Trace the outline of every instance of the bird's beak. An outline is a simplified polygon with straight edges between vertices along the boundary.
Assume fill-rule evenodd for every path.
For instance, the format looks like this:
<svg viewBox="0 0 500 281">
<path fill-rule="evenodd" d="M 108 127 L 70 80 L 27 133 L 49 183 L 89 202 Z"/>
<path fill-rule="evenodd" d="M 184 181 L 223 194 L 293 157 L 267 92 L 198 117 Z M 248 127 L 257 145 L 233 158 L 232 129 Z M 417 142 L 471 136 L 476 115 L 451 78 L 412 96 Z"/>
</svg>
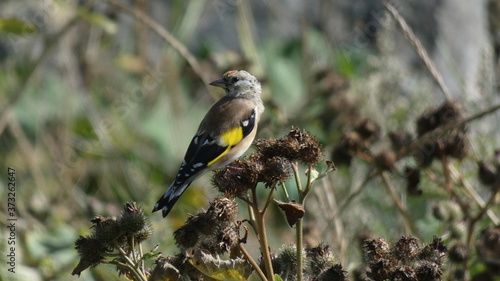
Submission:
<svg viewBox="0 0 500 281">
<path fill-rule="evenodd" d="M 210 85 L 223 88 L 226 89 L 226 84 L 224 79 L 223 78 L 216 80 L 208 84 Z"/>
</svg>

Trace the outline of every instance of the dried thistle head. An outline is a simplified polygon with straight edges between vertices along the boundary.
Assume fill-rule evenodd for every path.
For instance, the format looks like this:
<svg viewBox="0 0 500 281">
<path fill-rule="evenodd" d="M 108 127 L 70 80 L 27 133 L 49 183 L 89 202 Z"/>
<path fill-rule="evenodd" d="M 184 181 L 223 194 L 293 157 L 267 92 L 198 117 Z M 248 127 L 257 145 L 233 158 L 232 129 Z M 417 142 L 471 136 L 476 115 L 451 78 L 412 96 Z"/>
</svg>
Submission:
<svg viewBox="0 0 500 281">
<path fill-rule="evenodd" d="M 210 221 L 214 220 L 231 222 L 236 221 L 236 217 L 238 213 L 238 203 L 234 200 L 222 197 L 223 198 L 216 198 L 211 202 L 209 207 L 206 213 Z"/>
<path fill-rule="evenodd" d="M 493 185 L 498 179 L 496 178 L 498 177 L 494 167 L 493 166 L 483 162 L 484 161 L 480 161 L 479 163 L 478 161 L 478 177 L 482 184 L 489 186 Z"/>
<path fill-rule="evenodd" d="M 437 108 L 434 114 L 437 121 L 437 125 L 440 126 L 444 124 L 450 123 L 458 120 L 462 117 L 464 109 L 463 108 L 459 101 L 446 101 L 446 102 L 442 104 L 439 108 Z"/>
<path fill-rule="evenodd" d="M 419 186 L 421 179 L 420 169 L 416 169 L 406 166 L 404 172 L 406 180 L 406 185 L 408 194 L 413 195 L 421 195 L 422 191 L 419 187 Z"/>
<path fill-rule="evenodd" d="M 307 165 L 314 165 L 318 163 L 322 160 L 322 156 L 321 147 L 317 139 L 305 131 L 293 126 L 288 135 L 283 138 L 274 140 L 256 140 L 254 143 L 258 151 L 264 155 L 264 157 L 269 158 L 276 156 L 284 157 L 292 161 L 299 161 Z"/>
<path fill-rule="evenodd" d="M 212 223 L 206 218 L 205 213 L 201 213 L 189 217 L 183 226 L 174 231 L 174 239 L 177 246 L 183 251 L 196 246 L 199 241 L 201 235 L 205 232 L 208 234 L 211 233 L 211 227 Z"/>
<path fill-rule="evenodd" d="M 366 140 L 371 142 L 376 141 L 380 138 L 380 131 L 381 131 L 380 127 L 373 119 L 365 118 L 358 122 L 354 129 L 359 135 L 363 140 Z"/>
<path fill-rule="evenodd" d="M 375 261 L 370 263 L 369 266 L 370 271 L 367 272 L 367 276 L 373 280 L 392 280 L 392 278 L 394 271 L 394 265 L 392 261 L 388 259 L 381 259 L 377 261 Z"/>
<path fill-rule="evenodd" d="M 274 156 L 274 157 L 263 159 L 263 163 L 262 163 L 264 167 L 263 171 L 259 175 L 259 182 L 264 182 L 266 187 L 273 187 L 277 185 L 275 184 L 286 182 L 290 177 L 291 163 L 287 158 L 278 156 Z"/>
<path fill-rule="evenodd" d="M 329 245 L 321 242 L 318 246 L 311 248 L 307 248 L 307 256 L 309 260 L 309 266 L 312 276 L 318 275 L 327 270 L 328 270 L 335 265 L 335 260 Z"/>
<path fill-rule="evenodd" d="M 424 145 L 425 147 L 422 151 L 415 153 L 417 155 L 416 160 L 420 167 L 428 167 L 436 155 L 447 155 L 454 158 L 461 159 L 465 158 L 468 154 L 470 148 L 470 144 L 467 135 L 467 131 L 465 126 L 460 126 L 449 131 L 446 135 L 430 141 Z M 463 112 L 463 108 L 459 102 L 455 101 L 447 101 L 438 108 L 428 110 L 421 115 L 417 120 L 417 130 L 418 136 L 422 136 L 427 133 L 436 129 L 437 128 L 446 124 L 458 121 L 462 118 Z"/>
<path fill-rule="evenodd" d="M 387 258 L 390 250 L 389 245 L 381 238 L 377 238 L 375 239 L 369 239 L 364 241 L 362 248 L 365 255 L 368 261 L 372 262 L 376 262 L 383 259 Z"/>
<path fill-rule="evenodd" d="M 422 260 L 428 261 L 436 264 L 440 266 L 443 262 L 447 252 L 447 248 L 441 238 L 437 237 L 433 237 L 433 242 L 423 247 L 419 254 L 419 259 Z"/>
<path fill-rule="evenodd" d="M 469 154 L 470 148 L 470 144 L 469 139 L 465 130 L 454 130 L 445 138 L 444 149 L 444 153 L 449 156 L 458 159 L 463 159 Z"/>
<path fill-rule="evenodd" d="M 420 247 L 419 249 L 418 241 L 415 237 L 407 236 L 402 236 L 395 244 L 393 247 L 392 251 L 392 255 L 398 259 L 398 260 L 407 261 L 411 261 L 415 260 L 420 252 Z"/>
<path fill-rule="evenodd" d="M 442 280 L 442 270 L 440 265 L 433 262 L 427 261 L 422 261 L 418 266 L 415 271 L 417 279 L 418 280 L 438 281 Z"/>
<path fill-rule="evenodd" d="M 335 163 L 336 166 L 348 166 L 350 165 L 352 160 L 352 156 L 349 151 L 348 147 L 341 143 L 334 145 L 332 152 L 331 153 L 331 158 Z"/>
<path fill-rule="evenodd" d="M 435 237 L 433 242 L 422 248 L 419 247 L 417 238 L 409 236 L 404 236 L 399 239 L 390 247 L 381 239 L 366 240 L 363 249 L 369 261 L 369 270 L 366 275 L 372 280 L 440 280 L 442 273 L 442 263 L 443 259 L 446 254 L 446 248 L 440 238 Z"/>
<path fill-rule="evenodd" d="M 401 131 L 391 131 L 393 132 L 389 132 L 389 138 L 391 142 L 392 147 L 395 152 L 397 152 L 403 148 L 404 147 L 409 145 L 412 141 L 412 137 L 409 133 Z"/>
<path fill-rule="evenodd" d="M 467 261 L 470 257 L 470 250 L 468 246 L 464 243 L 459 241 L 452 244 L 448 252 L 448 257 L 451 262 L 456 263 L 463 263 Z"/>
<path fill-rule="evenodd" d="M 347 271 L 344 270 L 340 264 L 336 264 L 324 270 L 314 279 L 312 280 L 321 281 L 343 281 L 348 280 L 347 277 Z"/>
<path fill-rule="evenodd" d="M 145 215 L 142 209 L 134 202 L 126 203 L 122 212 L 120 216 L 117 221 L 120 229 L 125 235 L 134 235 L 136 242 L 140 243 L 141 242 L 149 238 L 152 234 L 152 229 L 151 224 L 149 220 Z"/>
<path fill-rule="evenodd" d="M 297 258 L 296 254 L 297 252 L 295 244 L 286 244 L 281 246 L 278 250 L 276 255 L 272 257 L 272 264 L 274 269 L 275 267 L 275 272 L 280 275 L 284 279 L 291 280 L 295 280 L 296 274 L 295 275 L 297 264 Z M 304 250 L 302 253 L 303 255 L 302 257 L 304 261 L 306 258 Z M 261 260 L 260 267 L 262 268 L 264 267 L 263 260 Z"/>
<path fill-rule="evenodd" d="M 95 267 L 105 260 L 105 255 L 110 249 L 103 244 L 100 239 L 93 236 L 89 236 L 85 237 L 81 236 L 75 243 L 75 247 L 80 257 L 80 261 L 76 268 L 73 270 L 72 275 L 79 275 L 84 270 L 90 267 Z"/>
<path fill-rule="evenodd" d="M 216 250 L 213 252 L 218 253 L 225 253 L 237 247 L 240 240 L 239 241 L 239 236 L 237 227 L 233 225 L 229 225 L 224 228 L 219 230 L 216 234 L 216 242 L 215 244 Z"/>
<path fill-rule="evenodd" d="M 263 168 L 260 161 L 256 161 L 259 157 L 253 153 L 247 160 L 236 160 L 229 165 L 222 169 L 219 169 L 215 171 L 212 178 L 212 182 L 216 188 L 228 198 L 236 198 L 234 197 L 242 198 L 246 197 L 247 191 L 255 188 L 258 182 L 259 175 Z"/>
<path fill-rule="evenodd" d="M 492 274 L 500 274 L 500 267 L 496 261 L 500 260 L 500 225 L 496 225 L 482 230 L 476 242 L 476 247 L 479 259 L 484 262 L 488 269 Z"/>
<path fill-rule="evenodd" d="M 124 232 L 120 226 L 116 218 L 97 216 L 90 221 L 93 223 L 92 229 L 94 234 L 92 235 L 104 245 L 109 248 L 114 248 L 116 244 L 121 245 L 126 242 L 125 235 L 124 237 Z"/>
<path fill-rule="evenodd" d="M 176 244 L 181 250 L 185 251 L 191 248 L 202 248 L 214 254 L 220 254 L 225 253 L 236 246 L 239 241 L 238 229 L 235 224 L 237 213 L 237 204 L 234 200 L 226 198 L 216 198 L 211 203 L 207 211 L 200 212 L 196 215 L 189 217 L 185 224 L 174 232 L 174 237 Z"/>
<path fill-rule="evenodd" d="M 364 146 L 364 144 L 363 140 L 359 134 L 355 132 L 347 132 L 349 133 L 344 133 L 341 137 L 340 144 L 348 150 L 349 152 L 354 153 L 361 151 Z"/>
<path fill-rule="evenodd" d="M 316 138 L 304 130 L 300 129 L 296 127 L 292 127 L 292 128 L 286 138 L 291 142 L 295 141 L 299 143 L 298 160 L 307 165 L 315 165 L 323 159 L 321 150 L 321 146 Z"/>
<path fill-rule="evenodd" d="M 376 155 L 374 159 L 377 166 L 381 171 L 387 171 L 394 172 L 395 170 L 395 164 L 397 160 L 397 158 L 394 152 L 389 150 L 385 150 Z"/>
<path fill-rule="evenodd" d="M 419 136 L 421 136 L 428 132 L 433 130 L 442 125 L 453 122 L 458 120 L 462 117 L 463 113 L 463 108 L 461 104 L 457 101 L 447 101 L 443 104 L 437 108 L 430 109 L 423 113 L 417 120 L 417 131 Z"/>
</svg>

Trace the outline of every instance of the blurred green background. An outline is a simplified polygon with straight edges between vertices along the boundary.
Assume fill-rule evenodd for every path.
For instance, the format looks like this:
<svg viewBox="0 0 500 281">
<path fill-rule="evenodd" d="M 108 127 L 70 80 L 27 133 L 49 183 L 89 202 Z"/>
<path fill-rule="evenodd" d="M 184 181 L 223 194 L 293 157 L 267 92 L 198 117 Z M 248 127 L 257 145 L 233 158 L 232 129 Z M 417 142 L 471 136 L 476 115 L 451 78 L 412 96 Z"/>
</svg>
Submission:
<svg viewBox="0 0 500 281">
<path fill-rule="evenodd" d="M 148 213 L 175 176 L 189 142 L 202 118 L 213 102 L 223 95 L 223 91 L 206 85 L 230 69 L 245 69 L 257 76 L 263 85 L 266 108 L 257 138 L 279 138 L 286 134 L 292 125 L 305 129 L 317 137 L 324 147 L 325 159 L 331 160 L 331 150 L 344 133 L 365 117 L 379 123 L 382 139 L 373 147 L 374 153 L 389 148 L 388 131 L 403 130 L 415 134 L 415 119 L 428 108 L 441 104 L 444 99 L 424 65 L 379 1 L 358 0 L 306 1 L 180 1 L 140 0 L 79 1 L 63 0 L 26 1 L 3 0 L 0 8 L 0 198 L 7 198 L 7 166 L 16 170 L 16 274 L 7 273 L 5 255 L 0 258 L 0 280 L 119 280 L 111 267 L 102 266 L 83 273 L 79 279 L 69 274 L 79 260 L 73 245 L 78 236 L 89 234 L 90 219 L 96 215 L 117 216 L 126 201 L 136 201 Z M 500 7 L 493 1 L 444 1 L 403 1 L 395 5 L 414 30 L 440 71 L 454 98 L 462 102 L 468 116 L 498 102 L 498 55 L 500 43 Z M 362 262 L 357 239 L 362 232 L 393 239 L 405 233 L 402 219 L 381 180 L 373 179 L 342 211 L 338 209 L 362 183 L 374 166 L 356 157 L 349 166 L 338 166 L 339 170 L 317 184 L 306 205 L 305 240 L 313 246 L 322 241 L 328 242 L 345 269 L 353 269 Z M 391 180 L 419 231 L 412 234 L 427 242 L 435 235 L 446 237 L 448 229 L 432 215 L 432 205 L 449 201 L 449 196 L 440 184 L 440 165 L 429 167 L 419 187 L 424 191 L 420 197 L 406 194 L 403 167 L 414 164 L 410 158 L 398 162 Z M 157 243 L 165 256 L 177 253 L 171 233 L 217 195 L 207 174 L 195 182 L 182 197 L 165 220 L 157 213 L 150 215 L 155 233 L 143 248 L 151 250 Z M 493 114 L 473 122 L 469 127 L 471 146 L 470 157 L 453 163 L 481 197 L 487 198 L 489 191 L 481 187 L 475 177 L 476 161 L 492 154 L 499 144 L 499 114 Z M 268 221 L 272 249 L 294 241 L 294 230 L 289 227 L 277 207 L 273 206 Z M 8 230 L 0 231 L 0 250 L 6 253 Z M 2 199 L 0 214 L 2 224 L 7 223 L 7 199 Z M 259 255 L 257 244 L 251 240 L 252 255 Z M 292 197 L 294 188 L 291 182 L 289 187 Z M 492 225 L 486 218 L 482 225 Z M 282 193 L 275 196 L 283 201 Z"/>
</svg>

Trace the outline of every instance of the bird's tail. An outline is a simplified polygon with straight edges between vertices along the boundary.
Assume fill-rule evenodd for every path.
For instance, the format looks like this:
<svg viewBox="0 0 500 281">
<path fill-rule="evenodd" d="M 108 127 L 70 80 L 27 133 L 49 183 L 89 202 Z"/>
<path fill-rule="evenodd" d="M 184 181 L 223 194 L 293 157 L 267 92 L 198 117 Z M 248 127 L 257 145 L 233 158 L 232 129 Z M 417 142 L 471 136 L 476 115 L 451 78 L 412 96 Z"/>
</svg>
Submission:
<svg viewBox="0 0 500 281">
<path fill-rule="evenodd" d="M 155 212 L 161 209 L 162 211 L 162 216 L 165 217 L 167 216 L 176 202 L 191 183 L 192 181 L 185 182 L 180 185 L 175 185 L 176 182 L 174 181 L 167 190 L 161 198 L 156 203 L 152 212 Z"/>
</svg>

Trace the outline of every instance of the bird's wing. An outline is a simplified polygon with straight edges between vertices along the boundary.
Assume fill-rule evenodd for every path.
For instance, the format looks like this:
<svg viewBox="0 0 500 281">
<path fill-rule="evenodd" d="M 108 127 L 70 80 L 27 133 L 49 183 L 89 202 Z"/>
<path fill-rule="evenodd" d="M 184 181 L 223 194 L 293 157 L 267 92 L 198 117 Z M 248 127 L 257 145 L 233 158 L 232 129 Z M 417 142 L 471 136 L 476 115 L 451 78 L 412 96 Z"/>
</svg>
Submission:
<svg viewBox="0 0 500 281">
<path fill-rule="evenodd" d="M 256 110 L 254 109 L 246 113 L 246 118 L 242 118 L 238 124 L 234 124 L 232 127 L 226 126 L 225 130 L 220 133 L 215 130 L 207 130 L 202 128 L 193 138 L 188 148 L 182 164 L 179 170 L 176 181 L 185 178 L 181 173 L 192 175 L 205 168 L 210 166 L 227 153 L 247 136 L 251 133 L 256 124 Z"/>
</svg>

